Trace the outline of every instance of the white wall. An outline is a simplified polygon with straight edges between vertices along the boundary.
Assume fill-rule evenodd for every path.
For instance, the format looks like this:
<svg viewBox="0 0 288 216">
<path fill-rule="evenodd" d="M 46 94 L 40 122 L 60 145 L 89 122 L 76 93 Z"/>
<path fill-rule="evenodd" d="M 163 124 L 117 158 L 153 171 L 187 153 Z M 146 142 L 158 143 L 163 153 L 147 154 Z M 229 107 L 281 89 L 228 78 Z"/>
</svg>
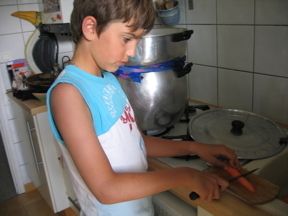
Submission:
<svg viewBox="0 0 288 216">
<path fill-rule="evenodd" d="M 188 59 L 194 63 L 193 69 L 189 76 L 189 92 L 191 98 L 229 108 L 233 108 L 242 109 L 259 113 L 276 121 L 288 124 L 288 5 L 288 0 L 193 0 L 194 9 L 188 9 L 188 0 L 180 0 L 182 16 L 180 24 L 185 25 L 189 29 L 193 29 L 194 33 L 189 41 L 188 52 Z"/>
</svg>

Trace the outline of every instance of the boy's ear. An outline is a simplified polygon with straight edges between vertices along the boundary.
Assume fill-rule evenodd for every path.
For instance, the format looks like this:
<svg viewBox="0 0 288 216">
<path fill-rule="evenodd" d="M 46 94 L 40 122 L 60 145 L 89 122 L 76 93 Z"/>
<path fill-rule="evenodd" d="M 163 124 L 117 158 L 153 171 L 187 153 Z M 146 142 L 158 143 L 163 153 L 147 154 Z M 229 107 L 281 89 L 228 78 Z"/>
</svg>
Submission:
<svg viewBox="0 0 288 216">
<path fill-rule="evenodd" d="M 93 40 L 97 35 L 96 29 L 97 25 L 97 22 L 95 18 L 91 16 L 88 16 L 84 18 L 82 24 L 82 30 L 84 38 L 88 40 Z"/>
</svg>

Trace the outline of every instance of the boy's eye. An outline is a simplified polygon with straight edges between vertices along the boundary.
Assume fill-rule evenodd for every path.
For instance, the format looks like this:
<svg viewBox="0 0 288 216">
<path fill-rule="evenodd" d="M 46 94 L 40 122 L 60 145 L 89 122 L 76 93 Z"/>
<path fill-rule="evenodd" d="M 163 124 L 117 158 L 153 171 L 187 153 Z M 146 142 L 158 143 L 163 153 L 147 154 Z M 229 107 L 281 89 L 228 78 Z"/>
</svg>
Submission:
<svg viewBox="0 0 288 216">
<path fill-rule="evenodd" d="M 127 43 L 133 39 L 128 37 L 123 37 L 124 44 L 125 43 Z"/>
</svg>

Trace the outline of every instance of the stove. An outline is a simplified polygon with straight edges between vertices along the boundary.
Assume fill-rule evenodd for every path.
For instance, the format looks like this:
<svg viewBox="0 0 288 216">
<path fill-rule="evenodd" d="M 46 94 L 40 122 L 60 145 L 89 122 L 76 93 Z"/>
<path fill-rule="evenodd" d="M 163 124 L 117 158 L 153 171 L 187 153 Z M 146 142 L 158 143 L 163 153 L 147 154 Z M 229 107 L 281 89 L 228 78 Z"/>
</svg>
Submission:
<svg viewBox="0 0 288 216">
<path fill-rule="evenodd" d="M 193 138 L 190 136 L 189 131 L 189 125 L 190 119 L 204 111 L 212 109 L 207 105 L 202 105 L 195 104 L 191 105 L 188 105 L 185 110 L 183 115 L 178 122 L 171 127 L 168 128 L 164 131 L 158 134 L 152 136 L 162 137 L 160 138 L 178 140 L 180 141 L 182 140 L 189 141 L 189 140 L 193 141 Z M 185 156 L 181 156 L 166 158 L 157 158 L 161 161 L 173 167 L 177 167 L 186 166 L 197 169 L 202 170 L 207 169 L 208 167 L 207 163 L 203 161 L 196 155 L 183 155 Z M 240 164 L 243 166 L 254 160 L 252 159 L 239 159 Z"/>
</svg>

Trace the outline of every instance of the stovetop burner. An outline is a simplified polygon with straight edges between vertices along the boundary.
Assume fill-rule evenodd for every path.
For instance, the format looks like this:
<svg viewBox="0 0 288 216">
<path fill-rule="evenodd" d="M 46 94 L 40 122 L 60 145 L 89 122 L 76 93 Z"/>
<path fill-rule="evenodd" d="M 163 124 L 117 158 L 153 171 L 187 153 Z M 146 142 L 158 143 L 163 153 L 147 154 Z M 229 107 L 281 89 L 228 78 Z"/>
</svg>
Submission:
<svg viewBox="0 0 288 216">
<path fill-rule="evenodd" d="M 193 141 L 193 138 L 190 136 L 188 128 L 191 116 L 195 115 L 197 113 L 197 109 L 204 111 L 210 109 L 208 105 L 188 105 L 185 110 L 183 115 L 177 123 L 171 127 L 170 127 L 158 134 L 153 136 L 160 137 L 166 139 L 176 140 L 183 141 Z M 196 155 L 186 155 L 182 156 L 172 157 L 175 158 L 180 159 L 188 161 L 192 159 L 196 159 L 200 158 Z"/>
<path fill-rule="evenodd" d="M 176 129 L 177 129 L 175 125 L 178 123 L 180 123 L 187 124 L 187 128 L 188 128 L 188 124 L 191 116 L 196 114 L 197 110 L 198 109 L 204 111 L 210 109 L 208 105 L 187 105 L 184 111 L 183 115 L 177 123 L 173 125 L 169 127 L 163 129 L 153 130 L 149 130 L 143 131 L 144 134 L 157 137 L 161 137 L 169 139 L 180 139 L 182 138 L 177 137 L 175 138 L 172 136 L 164 137 L 168 134 L 170 134 L 170 132 Z M 184 139 L 189 140 L 189 136 L 188 134 L 186 135 L 180 135 L 183 136 L 182 139 L 183 140 Z M 187 132 L 183 131 L 182 134 L 186 133 Z"/>
</svg>

